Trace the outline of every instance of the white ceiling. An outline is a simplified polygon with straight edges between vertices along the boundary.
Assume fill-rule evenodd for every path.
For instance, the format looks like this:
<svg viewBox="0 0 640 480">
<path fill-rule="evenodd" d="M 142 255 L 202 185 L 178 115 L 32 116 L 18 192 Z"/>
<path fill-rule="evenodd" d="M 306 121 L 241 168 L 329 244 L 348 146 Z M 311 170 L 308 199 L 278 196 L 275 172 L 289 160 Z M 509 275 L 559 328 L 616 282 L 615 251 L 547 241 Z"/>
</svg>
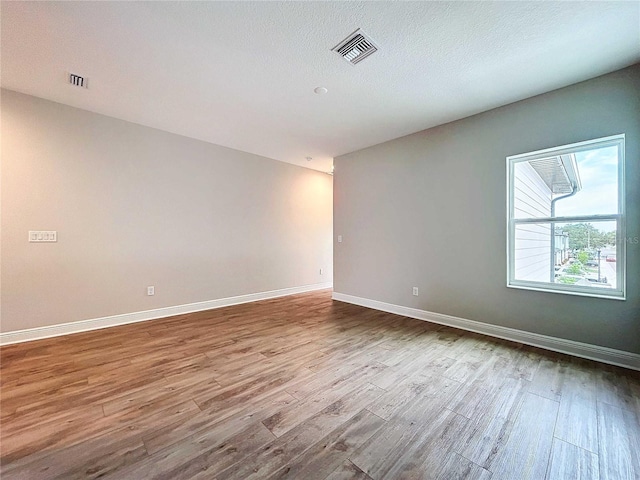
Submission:
<svg viewBox="0 0 640 480">
<path fill-rule="evenodd" d="M 1 2 L 1 76 L 2 87 L 267 157 L 325 171 L 331 169 L 332 157 L 613 71 L 640 61 L 640 2 L 96 2 Z M 330 49 L 359 27 L 377 43 L 380 51 L 353 67 Z M 65 84 L 65 72 L 70 71 L 89 77 L 88 91 Z M 315 95 L 312 90 L 319 85 L 329 89 L 326 95 Z"/>
</svg>

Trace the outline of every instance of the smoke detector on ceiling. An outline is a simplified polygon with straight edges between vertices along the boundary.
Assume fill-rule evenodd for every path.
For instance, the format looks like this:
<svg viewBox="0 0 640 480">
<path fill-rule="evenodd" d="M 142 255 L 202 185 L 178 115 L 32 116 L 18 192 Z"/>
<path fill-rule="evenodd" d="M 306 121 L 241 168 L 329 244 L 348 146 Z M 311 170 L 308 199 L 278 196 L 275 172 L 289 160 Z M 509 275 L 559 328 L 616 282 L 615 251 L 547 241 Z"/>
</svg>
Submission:
<svg viewBox="0 0 640 480">
<path fill-rule="evenodd" d="M 378 50 L 378 49 L 372 40 L 362 30 L 358 29 L 331 50 L 334 51 L 344 58 L 345 60 L 354 65 L 360 62 Z"/>
<path fill-rule="evenodd" d="M 74 86 L 83 88 L 88 89 L 88 78 L 69 72 L 68 71 L 67 77 L 68 83 Z"/>
</svg>

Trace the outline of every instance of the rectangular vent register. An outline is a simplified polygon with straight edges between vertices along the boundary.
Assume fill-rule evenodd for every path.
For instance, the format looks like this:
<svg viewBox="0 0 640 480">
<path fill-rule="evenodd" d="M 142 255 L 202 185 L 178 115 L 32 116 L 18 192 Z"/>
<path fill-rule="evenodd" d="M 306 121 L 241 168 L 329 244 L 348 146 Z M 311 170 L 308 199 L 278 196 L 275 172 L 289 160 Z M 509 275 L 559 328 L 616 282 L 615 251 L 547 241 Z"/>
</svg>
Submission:
<svg viewBox="0 0 640 480">
<path fill-rule="evenodd" d="M 334 51 L 344 58 L 345 60 L 354 65 L 360 62 L 378 50 L 378 49 L 374 43 L 365 33 L 358 29 L 331 50 Z"/>
</svg>

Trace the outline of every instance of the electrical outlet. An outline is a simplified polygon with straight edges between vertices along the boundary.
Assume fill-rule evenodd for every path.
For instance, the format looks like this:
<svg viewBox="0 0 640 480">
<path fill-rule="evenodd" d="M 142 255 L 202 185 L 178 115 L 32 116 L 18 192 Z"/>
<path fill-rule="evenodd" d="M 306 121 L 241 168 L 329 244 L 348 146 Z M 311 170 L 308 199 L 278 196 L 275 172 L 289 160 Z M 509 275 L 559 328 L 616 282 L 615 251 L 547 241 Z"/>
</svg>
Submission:
<svg viewBox="0 0 640 480">
<path fill-rule="evenodd" d="M 319 270 L 319 274 L 322 275 L 323 275 L 323 270 L 321 267 Z"/>
<path fill-rule="evenodd" d="M 417 296 L 419 295 L 419 291 L 418 287 L 413 287 L 413 296 Z"/>
<path fill-rule="evenodd" d="M 155 295 L 155 291 L 154 286 L 148 286 L 147 289 L 147 294 L 148 296 L 152 296 Z"/>
<path fill-rule="evenodd" d="M 338 241 L 338 243 L 342 243 L 342 235 L 338 235 L 337 239 Z"/>
</svg>

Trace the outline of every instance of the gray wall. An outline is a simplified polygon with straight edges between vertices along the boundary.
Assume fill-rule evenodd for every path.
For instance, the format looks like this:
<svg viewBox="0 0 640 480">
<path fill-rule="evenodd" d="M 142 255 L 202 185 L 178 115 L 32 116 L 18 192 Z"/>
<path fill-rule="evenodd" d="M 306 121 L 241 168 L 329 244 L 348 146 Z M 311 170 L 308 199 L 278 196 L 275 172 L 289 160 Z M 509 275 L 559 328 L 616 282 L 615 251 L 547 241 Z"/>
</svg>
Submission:
<svg viewBox="0 0 640 480">
<path fill-rule="evenodd" d="M 626 182 L 627 236 L 640 236 L 640 64 L 624 70 L 346 155 L 335 159 L 334 198 L 334 236 L 343 235 L 343 243 L 334 242 L 334 291 L 341 293 L 587 343 L 640 353 L 640 244 L 630 242 L 627 249 L 627 301 L 621 301 L 512 289 L 506 288 L 506 156 L 621 133 L 626 133 Z M 420 297 L 412 297 L 412 286 L 419 286 Z"/>
<path fill-rule="evenodd" d="M 1 329 L 5 332 L 265 291 L 332 281 L 332 177 L 326 174 L 183 137 L 9 91 L 2 90 L 2 256 Z M 27 243 L 29 230 L 58 230 L 59 242 L 50 244 Z M 156 296 L 146 296 L 146 285 L 155 285 Z"/>
</svg>

